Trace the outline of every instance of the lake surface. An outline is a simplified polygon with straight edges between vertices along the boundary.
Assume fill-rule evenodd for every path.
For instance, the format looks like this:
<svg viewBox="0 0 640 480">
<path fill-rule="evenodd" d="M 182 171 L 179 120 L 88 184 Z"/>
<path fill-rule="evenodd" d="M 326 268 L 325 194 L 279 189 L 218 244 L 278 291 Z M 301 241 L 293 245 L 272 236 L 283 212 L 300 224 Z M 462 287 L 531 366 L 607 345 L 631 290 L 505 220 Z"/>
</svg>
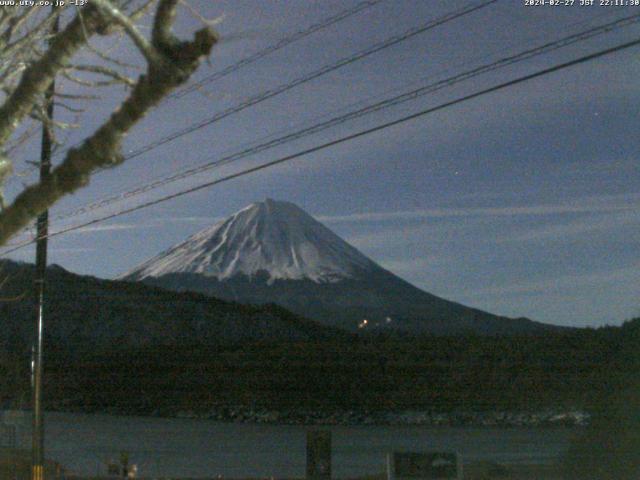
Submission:
<svg viewBox="0 0 640 480">
<path fill-rule="evenodd" d="M 519 429 L 451 427 L 385 426 L 342 426 L 320 427 L 236 424 L 205 420 L 154 418 L 87 414 L 46 413 L 46 456 L 58 461 L 76 473 L 87 474 L 105 473 L 106 462 L 111 459 L 118 460 L 122 451 L 128 452 L 131 463 L 137 464 L 139 476 L 228 477 L 303 477 L 305 473 L 305 453 L 306 432 L 308 428 L 323 428 L 332 430 L 334 477 L 344 477 L 384 471 L 386 454 L 395 450 L 422 450 L 457 451 L 465 461 L 491 460 L 506 464 L 527 463 L 550 463 L 563 453 L 579 430 L 559 428 L 547 429 Z M 16 425 L 18 446 L 30 447 L 30 414 L 26 412 L 4 412 L 4 422 Z"/>
</svg>

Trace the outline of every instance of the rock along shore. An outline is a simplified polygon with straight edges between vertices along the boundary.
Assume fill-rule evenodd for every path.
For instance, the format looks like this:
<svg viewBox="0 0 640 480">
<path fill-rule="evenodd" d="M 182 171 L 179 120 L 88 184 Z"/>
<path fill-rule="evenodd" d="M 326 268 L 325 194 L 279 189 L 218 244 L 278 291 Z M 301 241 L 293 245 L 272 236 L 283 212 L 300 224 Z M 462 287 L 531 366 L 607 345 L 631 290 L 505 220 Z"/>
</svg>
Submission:
<svg viewBox="0 0 640 480">
<path fill-rule="evenodd" d="M 577 410 L 549 410 L 538 412 L 512 412 L 506 411 L 484 412 L 462 412 L 458 411 L 445 413 L 418 411 L 386 412 L 368 412 L 349 410 L 328 413 L 310 410 L 275 411 L 271 410 L 238 406 L 227 406 L 209 410 L 208 412 L 181 411 L 170 416 L 180 418 L 211 419 L 220 421 L 265 424 L 314 425 L 397 425 L 489 427 L 552 427 L 556 426 L 573 427 L 587 426 L 591 417 L 588 413 Z M 154 412 L 156 416 L 162 412 Z"/>
<path fill-rule="evenodd" d="M 139 408 L 128 406 L 116 406 L 86 407 L 64 404 L 49 405 L 47 410 L 74 413 L 86 413 L 212 420 L 224 422 L 266 424 L 299 425 L 398 425 L 470 427 L 583 427 L 589 424 L 591 415 L 583 410 L 554 408 L 532 411 L 509 411 L 505 410 L 485 411 L 473 411 L 453 410 L 448 412 L 420 410 L 387 411 L 382 410 L 370 411 L 365 409 L 339 410 L 296 408 L 274 410 L 262 407 L 242 405 L 219 405 L 200 410 L 176 409 L 169 407 L 154 409 L 153 407 Z"/>
</svg>

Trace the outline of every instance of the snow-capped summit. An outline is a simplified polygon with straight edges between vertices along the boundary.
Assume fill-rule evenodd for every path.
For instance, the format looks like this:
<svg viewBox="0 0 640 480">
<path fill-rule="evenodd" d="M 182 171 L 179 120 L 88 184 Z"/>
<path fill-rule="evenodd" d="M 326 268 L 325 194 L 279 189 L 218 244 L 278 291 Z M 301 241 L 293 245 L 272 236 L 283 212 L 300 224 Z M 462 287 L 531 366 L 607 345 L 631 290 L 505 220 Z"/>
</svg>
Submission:
<svg viewBox="0 0 640 480">
<path fill-rule="evenodd" d="M 151 277 L 158 277 L 172 273 L 193 273 L 224 280 L 240 275 L 253 277 L 260 273 L 267 273 L 269 284 L 275 280 L 296 280 L 307 279 L 317 283 L 327 283 L 355 277 L 370 269 L 378 267 L 370 260 L 293 203 L 268 199 L 263 202 L 253 203 L 224 220 L 191 236 L 183 242 L 158 255 L 124 275 L 124 278 L 139 280 Z"/>
</svg>

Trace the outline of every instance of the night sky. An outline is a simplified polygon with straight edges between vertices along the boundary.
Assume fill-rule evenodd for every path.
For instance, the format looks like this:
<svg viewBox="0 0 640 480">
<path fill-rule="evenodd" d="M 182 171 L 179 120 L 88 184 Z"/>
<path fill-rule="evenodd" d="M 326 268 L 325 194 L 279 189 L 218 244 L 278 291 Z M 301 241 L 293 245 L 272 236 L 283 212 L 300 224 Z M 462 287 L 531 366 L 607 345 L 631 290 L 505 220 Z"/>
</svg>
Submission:
<svg viewBox="0 0 640 480">
<path fill-rule="evenodd" d="M 281 165 L 53 239 L 50 245 L 50 260 L 74 272 L 111 279 L 189 235 L 255 201 L 268 197 L 296 203 L 379 264 L 428 292 L 497 314 L 528 317 L 553 324 L 584 326 L 618 324 L 640 314 L 640 117 L 640 46 L 477 98 L 420 118 Z M 54 207 L 53 217 L 109 196 L 354 109 L 622 17 L 640 13 L 640 7 L 568 6 L 525 6 L 525 0 L 503 0 L 309 82 L 95 176 L 88 187 Z M 125 151 L 134 150 L 258 94 L 288 82 L 423 23 L 478 1 L 387 0 L 311 35 L 190 94 L 164 102 L 127 138 Z M 373 114 L 97 210 L 53 223 L 53 231 L 141 203 L 443 103 L 488 87 L 640 37 L 640 24 L 635 24 L 469 80 L 393 108 Z M 360 3 L 356 1 L 228 1 L 190 0 L 190 5 L 208 19 L 223 16 L 217 27 L 223 40 L 194 78 L 201 79 L 311 25 Z M 69 144 L 89 134 L 126 93 L 121 86 L 101 91 L 102 99 L 87 102 L 80 128 L 69 133 Z M 126 38 L 111 43 L 100 38 L 93 43 L 127 60 L 143 64 Z M 178 31 L 185 35 L 199 28 L 199 20 L 182 8 Z M 35 143 L 16 153 L 16 171 L 38 156 Z M 33 262 L 33 248 L 24 248 L 10 257 Z M 22 182 L 32 182 L 36 177 L 22 177 L 8 186 L 9 198 Z M 60 87 L 69 93 L 78 87 L 62 83 Z"/>
</svg>

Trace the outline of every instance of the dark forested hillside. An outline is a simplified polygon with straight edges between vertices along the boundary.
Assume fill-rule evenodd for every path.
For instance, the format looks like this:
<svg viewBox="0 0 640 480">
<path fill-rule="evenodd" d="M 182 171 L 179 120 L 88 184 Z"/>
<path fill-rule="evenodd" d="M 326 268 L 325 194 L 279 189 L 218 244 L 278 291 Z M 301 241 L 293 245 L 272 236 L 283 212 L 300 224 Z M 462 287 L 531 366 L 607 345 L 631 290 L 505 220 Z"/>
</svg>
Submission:
<svg viewBox="0 0 640 480">
<path fill-rule="evenodd" d="M 578 331 L 542 337 L 427 337 L 401 340 L 352 338 L 323 341 L 263 342 L 242 345 L 116 349 L 72 357 L 65 352 L 50 350 L 47 363 L 46 399 L 50 407 L 129 413 L 173 415 L 185 411 L 205 413 L 219 407 L 239 405 L 283 411 L 304 408 L 326 411 L 343 410 L 373 411 L 415 409 L 450 411 L 538 410 L 548 408 L 593 410 L 607 394 L 625 390 L 639 363 L 619 354 L 628 348 L 626 334 L 630 327 L 626 327 Z"/>
<path fill-rule="evenodd" d="M 236 343 L 264 340 L 307 340 L 344 335 L 338 330 L 321 326 L 273 305 L 254 307 L 220 300 L 193 293 L 178 293 L 138 284 L 105 280 L 74 274 L 53 265 L 48 271 L 45 310 L 45 342 L 54 348 L 82 351 L 121 348 L 139 348 L 145 346 L 172 346 L 202 344 L 206 345 Z M 0 302 L 0 347 L 10 351 L 26 351 L 31 338 L 35 315 L 33 297 L 33 266 L 6 261 L 0 264 L 0 273 L 5 280 L 0 296 L 9 300 Z"/>
<path fill-rule="evenodd" d="M 500 409 L 597 408 L 606 396 L 629 390 L 630 381 L 640 365 L 635 354 L 640 319 L 618 327 L 551 331 L 535 335 L 487 336 L 478 335 L 440 336 L 357 336 L 321 326 L 272 305 L 255 307 L 217 300 L 197 294 L 171 292 L 138 284 L 107 281 L 74 275 L 54 266 L 49 273 L 45 353 L 45 401 L 48 408 L 147 414 L 174 415 L 181 411 L 206 412 L 222 406 L 241 405 L 275 410 L 307 408 L 326 411 L 338 409 L 376 411 L 411 409 L 484 411 Z M 29 395 L 29 340 L 33 322 L 33 303 L 28 297 L 0 305 L 0 376 L 0 406 L 25 405 Z M 30 289 L 32 267 L 6 262 L 2 270 L 7 280 L 2 297 L 18 296 Z"/>
</svg>

